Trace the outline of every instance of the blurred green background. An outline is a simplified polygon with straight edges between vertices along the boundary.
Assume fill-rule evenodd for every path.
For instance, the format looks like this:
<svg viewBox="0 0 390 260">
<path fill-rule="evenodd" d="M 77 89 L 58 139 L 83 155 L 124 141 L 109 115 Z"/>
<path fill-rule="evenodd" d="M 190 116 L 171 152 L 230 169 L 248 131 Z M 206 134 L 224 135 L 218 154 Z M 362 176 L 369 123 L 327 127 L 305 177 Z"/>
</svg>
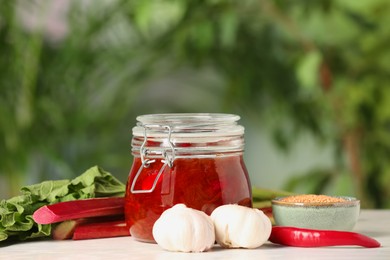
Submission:
<svg viewBox="0 0 390 260">
<path fill-rule="evenodd" d="M 38 1 L 0 1 L 0 199 L 17 194 L 21 186 L 49 179 L 72 178 L 96 163 L 125 182 L 131 163 L 130 145 L 131 131 L 137 115 L 148 113 L 193 112 L 219 112 L 239 114 L 246 129 L 246 145 L 245 160 L 254 186 L 301 192 L 359 196 L 364 208 L 390 208 L 390 29 L 390 0 L 299 0 L 293 1 L 253 0 L 133 0 L 82 0 L 42 0 Z"/>
</svg>

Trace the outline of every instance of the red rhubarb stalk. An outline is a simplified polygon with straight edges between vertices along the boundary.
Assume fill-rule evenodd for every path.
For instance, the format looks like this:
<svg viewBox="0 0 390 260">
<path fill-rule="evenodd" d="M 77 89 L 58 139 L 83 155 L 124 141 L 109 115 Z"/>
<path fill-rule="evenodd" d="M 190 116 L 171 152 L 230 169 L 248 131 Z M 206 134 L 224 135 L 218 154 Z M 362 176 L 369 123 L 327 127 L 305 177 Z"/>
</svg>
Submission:
<svg viewBox="0 0 390 260">
<path fill-rule="evenodd" d="M 104 216 L 119 215 L 124 215 L 124 197 L 107 197 L 105 198 L 96 198 L 77 200 L 57 203 L 49 205 L 44 206 L 35 211 L 33 215 L 33 218 L 36 223 L 43 224 L 49 224 L 75 219 Z"/>
<path fill-rule="evenodd" d="M 106 216 L 98 217 L 84 218 L 64 221 L 57 224 L 53 227 L 52 232 L 52 238 L 55 240 L 60 240 L 71 239 L 73 236 L 75 230 L 77 226 L 84 225 L 93 223 L 97 223 L 101 225 L 106 225 L 106 223 L 109 223 L 115 221 L 125 221 L 124 219 L 124 215 L 115 215 L 111 216 Z"/>
<path fill-rule="evenodd" d="M 119 220 L 115 221 L 106 222 L 98 223 L 90 223 L 78 225 L 75 229 L 73 235 L 73 240 L 91 239 L 102 238 L 116 237 L 125 236 L 130 236 L 129 230 L 126 226 L 125 220 Z"/>
<path fill-rule="evenodd" d="M 313 247 L 336 246 L 348 246 L 353 245 L 372 248 L 375 247 L 380 247 L 380 243 L 374 239 L 359 233 L 345 231 L 325 230 L 319 230 L 299 228 L 294 227 L 274 226 L 271 233 L 269 240 L 273 243 L 290 246 L 301 247 Z"/>
</svg>

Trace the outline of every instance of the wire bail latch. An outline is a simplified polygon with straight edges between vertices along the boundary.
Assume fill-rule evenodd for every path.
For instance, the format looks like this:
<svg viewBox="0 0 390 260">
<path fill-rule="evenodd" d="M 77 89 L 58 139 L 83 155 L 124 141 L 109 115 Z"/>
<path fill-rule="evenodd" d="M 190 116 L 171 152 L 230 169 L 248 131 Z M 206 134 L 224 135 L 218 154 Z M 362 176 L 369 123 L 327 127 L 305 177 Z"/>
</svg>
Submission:
<svg viewBox="0 0 390 260">
<path fill-rule="evenodd" d="M 159 179 L 167 166 L 172 169 L 175 158 L 175 147 L 171 139 L 172 135 L 172 127 L 168 125 L 143 125 L 143 133 L 144 139 L 142 144 L 140 148 L 140 155 L 142 163 L 136 174 L 134 178 L 130 189 L 132 193 L 149 193 L 153 192 L 156 186 Z M 144 167 L 145 168 L 149 168 L 150 164 L 156 162 L 156 159 L 151 159 L 147 158 L 149 154 L 160 155 L 164 158 L 160 160 L 163 164 L 158 173 L 155 179 L 151 188 L 147 190 L 136 190 L 135 186 L 140 175 Z M 167 141 L 169 148 L 158 149 L 154 150 L 150 150 L 147 146 L 148 137 L 147 136 L 147 130 L 155 128 L 164 128 L 168 130 L 168 134 Z"/>
</svg>

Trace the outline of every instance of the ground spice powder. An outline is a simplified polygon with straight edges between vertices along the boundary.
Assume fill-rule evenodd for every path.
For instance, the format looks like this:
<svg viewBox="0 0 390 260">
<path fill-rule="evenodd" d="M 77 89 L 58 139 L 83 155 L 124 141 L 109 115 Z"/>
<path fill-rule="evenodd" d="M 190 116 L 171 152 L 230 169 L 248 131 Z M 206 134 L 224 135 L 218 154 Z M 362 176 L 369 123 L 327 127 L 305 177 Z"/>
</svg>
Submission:
<svg viewBox="0 0 390 260">
<path fill-rule="evenodd" d="M 305 194 L 301 195 L 289 196 L 281 199 L 280 201 L 290 203 L 311 203 L 320 204 L 344 202 L 346 201 L 345 199 L 338 197 L 333 197 L 325 195 Z"/>
</svg>

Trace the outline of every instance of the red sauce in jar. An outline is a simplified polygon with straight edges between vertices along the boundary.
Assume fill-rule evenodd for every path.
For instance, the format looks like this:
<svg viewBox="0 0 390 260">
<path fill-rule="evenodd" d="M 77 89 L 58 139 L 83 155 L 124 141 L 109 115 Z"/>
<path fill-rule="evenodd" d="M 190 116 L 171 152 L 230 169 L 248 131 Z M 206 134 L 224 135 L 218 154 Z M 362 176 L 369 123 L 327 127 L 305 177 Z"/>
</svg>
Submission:
<svg viewBox="0 0 390 260">
<path fill-rule="evenodd" d="M 179 203 L 183 203 L 192 208 L 204 211 L 205 213 L 210 214 L 216 207 L 226 204 L 238 204 L 250 207 L 252 206 L 250 183 L 247 171 L 241 154 L 233 154 L 235 155 L 220 156 L 205 158 L 175 158 L 172 168 L 166 167 L 159 179 L 155 188 L 151 193 L 132 193 L 130 189 L 136 174 L 142 165 L 140 157 L 135 157 L 129 176 L 127 183 L 125 209 L 126 222 L 132 236 L 138 240 L 149 242 L 154 242 L 152 232 L 153 224 L 159 217 L 163 211 Z M 134 190 L 147 190 L 151 189 L 158 173 L 163 165 L 162 161 L 158 159 L 153 163 L 143 169 L 135 183 Z"/>
</svg>

